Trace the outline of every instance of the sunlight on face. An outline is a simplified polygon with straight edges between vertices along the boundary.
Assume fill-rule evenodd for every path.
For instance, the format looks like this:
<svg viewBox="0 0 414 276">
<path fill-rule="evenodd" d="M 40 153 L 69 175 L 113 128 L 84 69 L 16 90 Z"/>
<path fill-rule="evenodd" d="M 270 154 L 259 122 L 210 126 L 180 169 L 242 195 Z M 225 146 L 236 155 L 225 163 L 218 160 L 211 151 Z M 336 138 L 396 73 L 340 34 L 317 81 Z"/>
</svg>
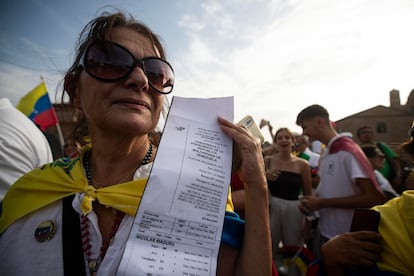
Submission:
<svg viewBox="0 0 414 276">
<path fill-rule="evenodd" d="M 97 129 L 105 131 L 113 131 L 122 132 L 128 135 L 146 134 L 154 129 L 158 122 L 163 103 L 164 96 L 151 88 L 148 83 L 148 80 L 141 67 L 137 66 L 126 78 L 118 81 L 110 82 L 103 82 L 90 76 L 86 72 L 82 72 L 78 93 L 81 105 L 87 119 L 90 130 Z M 123 46 L 137 58 L 142 58 L 155 55 L 152 45 L 148 39 L 142 35 L 136 32 L 126 28 L 116 28 L 111 34 L 111 39 L 118 44 Z"/>
</svg>

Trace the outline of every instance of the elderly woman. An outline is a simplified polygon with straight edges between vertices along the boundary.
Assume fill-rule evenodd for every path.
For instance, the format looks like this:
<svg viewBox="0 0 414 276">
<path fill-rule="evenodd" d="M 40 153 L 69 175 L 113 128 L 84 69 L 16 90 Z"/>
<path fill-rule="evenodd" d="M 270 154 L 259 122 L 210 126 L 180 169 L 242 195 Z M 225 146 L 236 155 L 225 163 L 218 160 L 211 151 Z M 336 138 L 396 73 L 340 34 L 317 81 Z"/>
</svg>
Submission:
<svg viewBox="0 0 414 276">
<path fill-rule="evenodd" d="M 79 157 L 61 159 L 30 172 L 17 181 L 2 203 L 2 213 L 0 219 L 0 272 L 5 275 L 115 275 L 120 262 L 141 196 L 145 187 L 157 146 L 151 137 L 160 117 L 165 94 L 172 92 L 174 81 L 174 71 L 166 59 L 164 50 L 158 38 L 148 27 L 121 13 L 105 13 L 90 22 L 81 33 L 74 63 L 65 75 L 63 96 L 68 95 L 78 120 L 73 139 L 83 146 Z M 219 252 L 217 275 L 271 275 L 271 257 L 266 180 L 260 146 L 247 129 L 218 117 L 218 123 L 224 132 L 232 138 L 239 147 L 242 161 L 239 169 L 239 175 L 246 188 L 246 221 L 240 247 L 236 248 L 222 241 Z"/>
</svg>

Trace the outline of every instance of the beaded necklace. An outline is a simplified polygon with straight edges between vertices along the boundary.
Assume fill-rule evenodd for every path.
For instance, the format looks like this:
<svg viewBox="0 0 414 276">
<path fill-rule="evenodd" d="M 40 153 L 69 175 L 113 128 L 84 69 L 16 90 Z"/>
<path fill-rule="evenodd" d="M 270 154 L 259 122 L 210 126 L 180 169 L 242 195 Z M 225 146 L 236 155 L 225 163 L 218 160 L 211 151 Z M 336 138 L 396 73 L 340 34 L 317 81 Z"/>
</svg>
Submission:
<svg viewBox="0 0 414 276">
<path fill-rule="evenodd" d="M 89 235 L 89 225 L 90 223 L 86 215 L 81 215 L 81 219 L 80 224 L 81 231 L 82 247 L 87 259 L 89 271 L 91 276 L 95 276 L 97 272 L 101 262 L 104 257 L 109 246 L 112 242 L 125 214 L 123 212 L 112 209 L 115 213 L 116 217 L 115 221 L 112 227 L 110 235 L 108 239 L 104 240 L 100 249 L 100 253 L 97 259 L 91 259 L 91 247 Z"/>
<path fill-rule="evenodd" d="M 92 181 L 92 177 L 89 163 L 91 151 L 90 150 L 86 152 L 85 153 L 82 161 L 84 166 L 87 179 L 89 185 L 91 185 Z M 146 154 L 138 166 L 132 173 L 135 173 L 136 169 L 138 169 L 138 167 L 145 165 L 149 163 L 151 159 L 153 151 L 153 147 L 151 143 L 150 143 Z M 121 183 L 129 177 L 132 175 L 128 175 L 123 179 L 118 182 Z"/>
<path fill-rule="evenodd" d="M 88 262 L 88 266 L 91 276 L 95 276 L 96 275 L 101 262 L 105 255 L 109 246 L 112 242 L 125 214 L 123 212 L 113 209 L 113 214 L 117 216 L 114 223 L 112 226 L 110 234 L 108 239 L 104 240 L 100 249 L 100 253 L 97 259 L 91 259 L 91 247 L 89 235 L 89 225 L 90 223 L 86 215 L 81 215 L 80 225 L 81 231 L 82 247 L 85 254 Z M 84 155 L 83 162 L 88 183 L 90 186 L 92 183 L 92 177 L 89 164 L 90 151 L 86 151 Z M 153 150 L 152 144 L 150 142 L 148 150 L 146 154 L 141 162 L 139 166 L 145 165 L 149 163 L 151 159 Z M 126 178 L 120 181 L 123 182 Z M 129 174 L 127 177 L 131 177 Z"/>
</svg>

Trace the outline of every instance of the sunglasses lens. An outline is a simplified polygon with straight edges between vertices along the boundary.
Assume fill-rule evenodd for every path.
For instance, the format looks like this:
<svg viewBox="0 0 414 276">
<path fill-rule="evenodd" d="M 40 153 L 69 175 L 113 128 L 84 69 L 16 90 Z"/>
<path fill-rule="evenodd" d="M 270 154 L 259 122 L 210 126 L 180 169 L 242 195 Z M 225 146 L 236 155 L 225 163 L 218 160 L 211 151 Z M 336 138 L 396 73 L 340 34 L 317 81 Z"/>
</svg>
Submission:
<svg viewBox="0 0 414 276">
<path fill-rule="evenodd" d="M 109 43 L 94 43 L 88 50 L 85 60 L 85 65 L 86 71 L 94 77 L 101 80 L 108 81 L 112 81 L 117 80 L 126 76 L 130 73 L 134 63 L 134 59 L 128 52 L 121 48 L 116 46 Z"/>
<path fill-rule="evenodd" d="M 151 86 L 159 92 L 164 93 L 171 93 L 174 83 L 174 74 L 172 69 L 169 64 L 162 60 L 157 58 L 148 58 L 143 61 L 143 67 L 146 75 Z"/>
<path fill-rule="evenodd" d="M 107 42 L 98 42 L 91 45 L 87 50 L 84 61 L 85 70 L 93 77 L 102 81 L 108 81 L 106 82 L 116 81 L 126 77 L 132 72 L 135 67 L 140 65 L 148 79 L 150 86 L 158 92 L 166 94 L 172 91 L 174 83 L 174 73 L 172 67 L 165 61 L 159 58 L 153 57 L 148 57 L 141 60 L 136 60 L 130 52 L 118 45 Z"/>
</svg>

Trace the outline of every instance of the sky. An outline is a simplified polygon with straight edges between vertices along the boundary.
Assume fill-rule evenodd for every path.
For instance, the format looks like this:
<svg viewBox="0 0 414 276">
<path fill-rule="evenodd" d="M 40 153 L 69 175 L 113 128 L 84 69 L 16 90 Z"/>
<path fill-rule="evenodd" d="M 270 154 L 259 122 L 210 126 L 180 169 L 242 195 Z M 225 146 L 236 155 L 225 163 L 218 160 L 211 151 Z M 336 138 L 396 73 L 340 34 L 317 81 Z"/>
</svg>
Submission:
<svg viewBox="0 0 414 276">
<path fill-rule="evenodd" d="M 234 96 L 235 108 L 234 118 L 236 122 L 249 113 L 258 125 L 262 119 L 270 121 L 274 129 L 287 127 L 296 132 L 302 131 L 295 123 L 297 113 L 310 104 L 319 104 L 327 108 L 333 122 L 378 105 L 389 106 L 389 93 L 393 88 L 400 91 L 401 104 L 405 104 L 410 91 L 414 89 L 414 38 L 412 31 L 414 24 L 414 0 L 248 0 L 116 0 L 111 1 L 97 0 L 25 0 L 21 1 L 1 1 L 0 6 L 0 75 L 0 97 L 8 97 L 15 106 L 21 97 L 40 83 L 40 77 L 44 77 L 52 102 L 56 102 L 56 91 L 61 92 L 60 80 L 73 61 L 75 43 L 82 28 L 94 17 L 105 11 L 116 8 L 126 11 L 147 25 L 162 38 L 167 52 L 167 58 L 174 68 L 176 75 L 176 82 L 172 96 L 209 98 L 213 97 Z M 271 140 L 266 126 L 262 131 L 266 139 Z"/>
</svg>

